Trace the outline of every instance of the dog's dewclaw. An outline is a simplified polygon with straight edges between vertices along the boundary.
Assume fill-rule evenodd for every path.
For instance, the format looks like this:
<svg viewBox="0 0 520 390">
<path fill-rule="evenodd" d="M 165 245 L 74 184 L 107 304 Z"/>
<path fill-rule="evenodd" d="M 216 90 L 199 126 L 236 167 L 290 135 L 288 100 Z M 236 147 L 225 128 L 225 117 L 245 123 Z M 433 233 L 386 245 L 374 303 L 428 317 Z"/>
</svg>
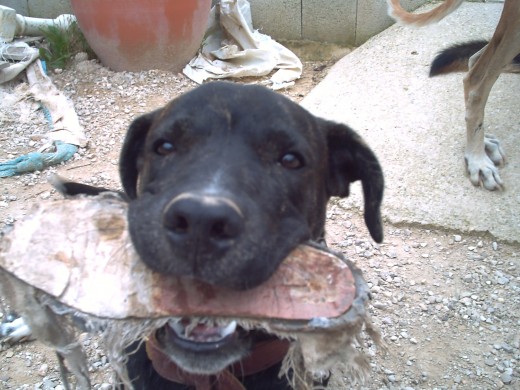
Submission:
<svg viewBox="0 0 520 390">
<path fill-rule="evenodd" d="M 10 232 L 1 237 L 0 252 L 0 268 L 24 282 L 54 297 L 62 303 L 87 314 L 110 319 L 137 318 L 153 318 L 175 316 L 207 316 L 296 320 L 307 320 L 318 317 L 337 317 L 348 311 L 355 297 L 356 289 L 352 272 L 345 262 L 331 253 L 305 245 L 299 246 L 286 258 L 273 276 L 258 288 L 238 292 L 208 285 L 198 281 L 163 275 L 151 271 L 139 259 L 130 241 L 126 219 L 127 205 L 114 194 L 106 194 L 102 196 L 60 200 L 36 205 L 28 214 L 26 219 L 18 222 Z"/>
</svg>

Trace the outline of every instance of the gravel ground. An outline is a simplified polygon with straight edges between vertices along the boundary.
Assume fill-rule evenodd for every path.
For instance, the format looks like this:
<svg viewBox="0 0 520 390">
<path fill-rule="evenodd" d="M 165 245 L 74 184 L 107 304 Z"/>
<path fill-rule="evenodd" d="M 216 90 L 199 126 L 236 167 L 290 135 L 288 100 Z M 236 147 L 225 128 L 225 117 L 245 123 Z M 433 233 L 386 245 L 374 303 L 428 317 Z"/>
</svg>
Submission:
<svg viewBox="0 0 520 390">
<path fill-rule="evenodd" d="M 395 226 L 386 223 L 384 244 L 377 245 L 372 242 L 364 226 L 360 211 L 345 200 L 334 199 L 330 205 L 328 216 L 328 241 L 331 246 L 343 252 L 361 268 L 372 289 L 373 299 L 369 309 L 375 323 L 383 334 L 387 347 L 386 353 L 368 344 L 365 351 L 371 358 L 371 376 L 362 389 L 520 389 L 520 245 L 498 241 L 491 237 L 410 225 Z M 196 85 L 183 76 L 159 71 L 135 73 L 114 73 L 92 61 L 84 61 L 67 70 L 52 75 L 56 85 L 73 100 L 80 119 L 89 139 L 89 145 L 66 164 L 40 172 L 2 179 L 0 194 L 0 229 L 12 224 L 22 217 L 34 202 L 59 197 L 47 182 L 48 175 L 56 172 L 67 178 L 91 184 L 119 188 L 117 173 L 118 154 L 126 128 L 134 116 L 154 109 Z M 2 344 L 0 350 L 0 389 L 63 389 L 54 354 L 35 340 L 13 345 Z M 0 162 L 34 150 L 41 145 L 39 134 L 47 132 L 47 124 L 40 110 L 26 101 L 14 102 L 10 93 L 25 85 L 16 83 L 0 88 Z M 83 342 L 87 351 L 95 389 L 110 389 L 111 370 L 97 338 L 84 335 Z M 304 76 L 293 88 L 280 92 L 299 102 L 312 87 L 322 79 L 330 66 L 330 62 L 305 62 Z M 339 363 L 330 387 L 334 390 L 352 388 Z"/>
</svg>

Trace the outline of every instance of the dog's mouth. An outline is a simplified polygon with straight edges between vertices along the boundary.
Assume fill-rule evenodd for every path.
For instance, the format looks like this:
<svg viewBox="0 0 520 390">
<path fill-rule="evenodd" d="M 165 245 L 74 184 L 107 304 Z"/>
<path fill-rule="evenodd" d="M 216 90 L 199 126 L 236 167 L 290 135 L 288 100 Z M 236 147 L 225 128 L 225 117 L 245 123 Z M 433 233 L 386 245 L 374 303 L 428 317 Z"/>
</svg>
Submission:
<svg viewBox="0 0 520 390">
<path fill-rule="evenodd" d="M 154 333 L 148 343 L 149 357 L 154 361 L 154 366 L 173 365 L 191 374 L 204 375 L 210 375 L 218 373 L 224 370 L 229 366 L 245 357 L 249 352 L 251 344 L 250 333 L 241 327 L 233 320 L 226 321 L 209 318 L 186 318 L 171 319 Z"/>
<path fill-rule="evenodd" d="M 217 324 L 215 320 L 207 319 L 202 320 L 194 319 L 184 318 L 180 320 L 170 320 L 163 329 L 166 338 L 167 338 L 182 348 L 196 352 L 204 352 L 213 351 L 223 347 L 234 340 L 238 339 L 238 329 L 237 322 L 233 321 L 223 324 Z"/>
</svg>

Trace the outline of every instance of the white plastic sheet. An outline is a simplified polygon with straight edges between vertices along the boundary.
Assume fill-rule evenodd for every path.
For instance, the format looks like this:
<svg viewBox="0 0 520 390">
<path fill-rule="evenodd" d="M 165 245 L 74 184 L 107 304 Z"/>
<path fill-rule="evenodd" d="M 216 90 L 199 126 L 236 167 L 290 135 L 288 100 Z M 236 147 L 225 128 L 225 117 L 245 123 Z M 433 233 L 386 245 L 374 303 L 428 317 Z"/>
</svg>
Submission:
<svg viewBox="0 0 520 390">
<path fill-rule="evenodd" d="M 302 74 L 302 63 L 294 53 L 268 36 L 253 29 L 249 2 L 245 0 L 223 0 L 212 8 L 206 37 L 198 54 L 183 70 L 183 74 L 201 85 L 207 79 L 237 78 L 249 76 L 264 76 L 277 69 L 270 79 L 271 88 L 278 89 L 290 86 Z"/>
<path fill-rule="evenodd" d="M 8 67 L 0 70 L 0 84 L 9 81 L 13 79 L 24 70 L 39 57 L 39 51 L 36 49 L 31 47 L 24 42 L 5 43 L 0 41 L 0 59 L 2 59 L 5 53 L 10 49 L 19 49 L 23 50 L 24 56 L 21 60 L 17 62 L 12 64 Z"/>
</svg>

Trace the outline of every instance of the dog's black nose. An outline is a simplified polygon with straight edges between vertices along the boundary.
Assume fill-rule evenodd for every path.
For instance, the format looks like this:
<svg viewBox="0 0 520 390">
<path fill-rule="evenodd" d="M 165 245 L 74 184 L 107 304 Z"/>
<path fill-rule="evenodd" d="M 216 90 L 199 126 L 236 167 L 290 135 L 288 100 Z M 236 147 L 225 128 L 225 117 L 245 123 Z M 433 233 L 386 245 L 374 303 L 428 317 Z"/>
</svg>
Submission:
<svg viewBox="0 0 520 390">
<path fill-rule="evenodd" d="M 236 204 L 227 198 L 213 196 L 182 194 L 172 200 L 165 208 L 163 224 L 168 229 L 170 238 L 175 245 L 182 245 L 184 249 L 198 251 L 220 251 L 228 249 L 242 232 L 244 223 L 242 212 Z"/>
</svg>

